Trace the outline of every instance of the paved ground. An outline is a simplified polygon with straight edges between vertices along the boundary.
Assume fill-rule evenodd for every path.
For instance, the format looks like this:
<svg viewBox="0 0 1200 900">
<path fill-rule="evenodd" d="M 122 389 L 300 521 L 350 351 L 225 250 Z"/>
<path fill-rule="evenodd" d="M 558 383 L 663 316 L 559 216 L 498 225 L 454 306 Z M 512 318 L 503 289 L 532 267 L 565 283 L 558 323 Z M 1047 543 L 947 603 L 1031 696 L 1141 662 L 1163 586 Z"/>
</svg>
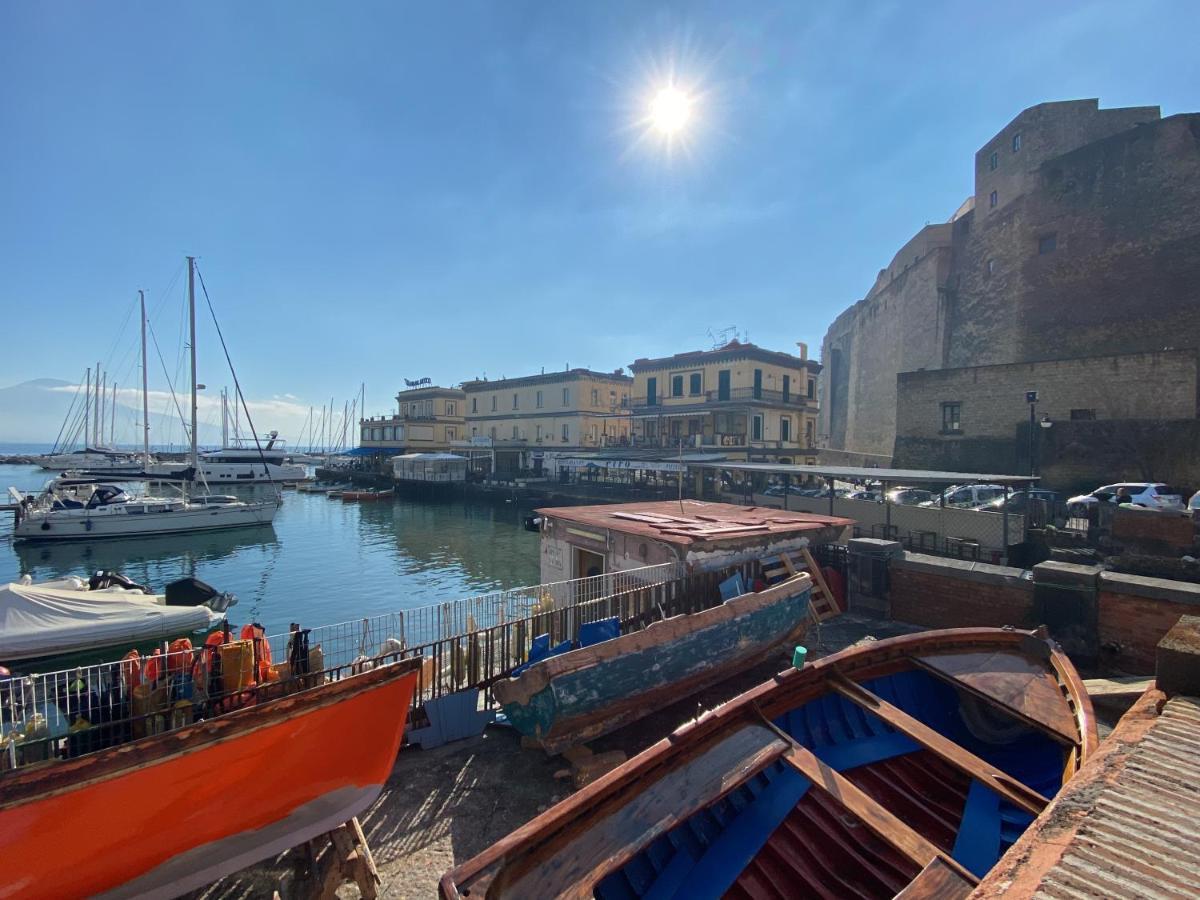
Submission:
<svg viewBox="0 0 1200 900">
<path fill-rule="evenodd" d="M 439 877 L 453 866 L 467 860 L 573 791 L 569 781 L 555 780 L 554 773 L 566 767 L 562 758 L 549 758 L 541 750 L 523 749 L 515 732 L 503 726 L 490 726 L 482 736 L 426 752 L 415 748 L 402 750 L 382 797 L 361 821 L 383 879 L 380 895 L 387 898 L 434 898 Z M 645 718 L 589 745 L 597 752 L 620 749 L 632 757 L 702 711 L 727 701 L 791 664 L 791 649 L 760 667 Z M 867 638 L 883 638 L 919 629 L 897 623 L 861 618 L 846 614 L 822 626 L 820 636 L 810 635 L 809 658 L 825 655 Z M 278 861 L 250 868 L 194 895 L 208 900 L 269 896 L 287 867 L 287 854 Z M 357 888 L 346 886 L 338 896 L 358 897 Z"/>
</svg>

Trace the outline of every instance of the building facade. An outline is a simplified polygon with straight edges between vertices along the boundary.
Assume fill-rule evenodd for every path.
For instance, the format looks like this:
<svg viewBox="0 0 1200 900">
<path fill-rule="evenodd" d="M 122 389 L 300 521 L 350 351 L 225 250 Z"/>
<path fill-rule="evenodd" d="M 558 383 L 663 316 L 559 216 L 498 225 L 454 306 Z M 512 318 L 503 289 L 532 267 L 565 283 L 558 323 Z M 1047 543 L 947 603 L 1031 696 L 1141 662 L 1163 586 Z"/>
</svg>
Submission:
<svg viewBox="0 0 1200 900">
<path fill-rule="evenodd" d="M 817 381 L 821 365 L 807 357 L 807 348 L 801 343 L 799 356 L 770 350 L 735 340 L 716 350 L 687 352 L 664 358 L 638 360 L 630 367 L 634 375 L 632 410 L 634 446 L 642 447 L 705 449 L 723 452 L 727 459 L 791 462 L 814 461 L 818 412 Z"/>
<path fill-rule="evenodd" d="M 492 467 L 495 472 L 513 469 L 540 470 L 547 454 L 630 445 L 629 397 L 633 379 L 619 371 L 607 373 L 578 368 L 557 372 L 496 380 L 477 380 L 464 383 L 466 427 L 464 442 L 480 451 L 495 451 Z"/>
<path fill-rule="evenodd" d="M 400 391 L 396 396 L 397 413 L 391 416 L 367 418 L 360 421 L 360 438 L 362 447 L 382 449 L 395 449 L 397 453 L 438 452 L 446 451 L 466 436 L 465 393 L 460 389 L 429 386 Z"/>
<path fill-rule="evenodd" d="M 982 470 L 1019 471 L 1023 440 L 1015 436 L 1026 414 L 1024 391 L 1034 390 L 1068 422 L 1072 408 L 1132 420 L 1161 419 L 1158 405 L 1094 400 L 1093 378 L 1112 388 L 1114 398 L 1129 397 L 1127 373 L 1138 369 L 1131 356 L 1200 347 L 1200 114 L 1160 117 L 1158 107 L 1100 109 L 1097 99 L 1041 104 L 1021 112 L 975 154 L 975 190 L 947 222 L 924 227 L 880 273 L 866 297 L 837 317 L 823 340 L 821 439 L 836 460 L 951 469 L 971 442 L 967 434 L 942 433 L 942 405 L 977 396 L 962 386 L 1004 383 L 1010 398 L 996 407 L 990 429 L 1001 432 Z M 1169 364 L 1143 366 L 1138 375 L 1149 390 L 1176 369 L 1177 356 Z M 962 400 L 963 432 L 967 428 L 972 400 Z M 951 393 L 933 400 L 926 394 L 937 384 Z M 1003 368 L 1017 364 L 1039 364 L 1030 370 Z M 959 370 L 941 379 L 933 373 Z"/>
</svg>

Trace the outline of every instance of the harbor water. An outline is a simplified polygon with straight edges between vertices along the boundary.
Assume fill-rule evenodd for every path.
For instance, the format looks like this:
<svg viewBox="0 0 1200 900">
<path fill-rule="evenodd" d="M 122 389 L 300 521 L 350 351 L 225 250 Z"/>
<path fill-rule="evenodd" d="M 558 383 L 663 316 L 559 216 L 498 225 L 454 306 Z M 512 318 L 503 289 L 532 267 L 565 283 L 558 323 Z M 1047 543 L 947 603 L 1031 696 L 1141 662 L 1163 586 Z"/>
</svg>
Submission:
<svg viewBox="0 0 1200 900">
<path fill-rule="evenodd" d="M 292 621 L 311 627 L 424 606 L 490 591 L 538 583 L 538 535 L 522 529 L 523 510 L 515 503 L 495 505 L 453 500 L 411 500 L 398 497 L 365 503 L 347 503 L 318 494 L 286 490 L 273 525 L 204 534 L 46 544 L 12 543 L 12 513 L 5 513 L 0 528 L 0 584 L 28 574 L 36 581 L 72 575 L 84 576 L 101 569 L 117 571 L 159 592 L 169 581 L 191 575 L 239 598 L 229 617 L 237 626 L 255 620 L 272 633 L 285 632 Z M 39 489 L 53 474 L 34 466 L 0 465 L 0 488 Z M 273 489 L 261 487 L 244 490 L 263 492 Z"/>
</svg>

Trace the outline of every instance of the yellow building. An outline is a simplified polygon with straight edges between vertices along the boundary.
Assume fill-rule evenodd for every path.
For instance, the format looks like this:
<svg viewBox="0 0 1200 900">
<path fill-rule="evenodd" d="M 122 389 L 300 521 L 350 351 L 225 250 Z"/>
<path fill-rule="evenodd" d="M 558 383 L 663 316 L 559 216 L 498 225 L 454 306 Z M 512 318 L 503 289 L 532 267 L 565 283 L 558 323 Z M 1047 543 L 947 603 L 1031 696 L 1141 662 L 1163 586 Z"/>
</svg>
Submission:
<svg viewBox="0 0 1200 900">
<path fill-rule="evenodd" d="M 361 446 L 369 448 L 394 449 L 396 453 L 431 452 L 448 451 L 452 445 L 466 436 L 465 413 L 466 395 L 459 389 L 428 386 L 401 391 L 396 395 L 397 415 L 371 418 L 361 420 Z"/>
<path fill-rule="evenodd" d="M 818 409 L 816 383 L 821 364 L 807 358 L 807 346 L 800 344 L 800 356 L 770 350 L 735 340 L 715 350 L 687 352 L 659 359 L 639 359 L 630 367 L 634 377 L 632 409 L 634 444 L 640 447 L 699 449 L 723 452 L 728 459 L 806 463 L 815 462 L 816 424 Z"/>
<path fill-rule="evenodd" d="M 520 469 L 539 471 L 548 453 L 630 445 L 629 397 L 633 379 L 619 372 L 605 373 L 582 369 L 570 370 L 493 381 L 481 380 L 465 382 L 462 387 L 466 397 L 466 441 L 473 447 L 490 452 L 493 471 Z"/>
</svg>

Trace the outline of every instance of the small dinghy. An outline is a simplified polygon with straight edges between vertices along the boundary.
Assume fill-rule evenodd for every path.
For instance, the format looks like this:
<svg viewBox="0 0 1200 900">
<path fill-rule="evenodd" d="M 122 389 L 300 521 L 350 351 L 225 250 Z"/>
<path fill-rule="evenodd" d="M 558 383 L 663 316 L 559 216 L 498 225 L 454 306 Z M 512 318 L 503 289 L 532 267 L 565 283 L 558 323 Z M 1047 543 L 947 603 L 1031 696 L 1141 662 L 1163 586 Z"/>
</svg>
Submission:
<svg viewBox="0 0 1200 900">
<path fill-rule="evenodd" d="M 1002 629 L 957 629 L 906 636 L 857 646 L 785 673 L 690 723 L 444 876 L 439 889 L 443 898 L 592 897 L 608 900 L 639 898 L 966 897 L 1099 744 L 1090 701 L 1071 662 L 1044 634 Z"/>
</svg>

